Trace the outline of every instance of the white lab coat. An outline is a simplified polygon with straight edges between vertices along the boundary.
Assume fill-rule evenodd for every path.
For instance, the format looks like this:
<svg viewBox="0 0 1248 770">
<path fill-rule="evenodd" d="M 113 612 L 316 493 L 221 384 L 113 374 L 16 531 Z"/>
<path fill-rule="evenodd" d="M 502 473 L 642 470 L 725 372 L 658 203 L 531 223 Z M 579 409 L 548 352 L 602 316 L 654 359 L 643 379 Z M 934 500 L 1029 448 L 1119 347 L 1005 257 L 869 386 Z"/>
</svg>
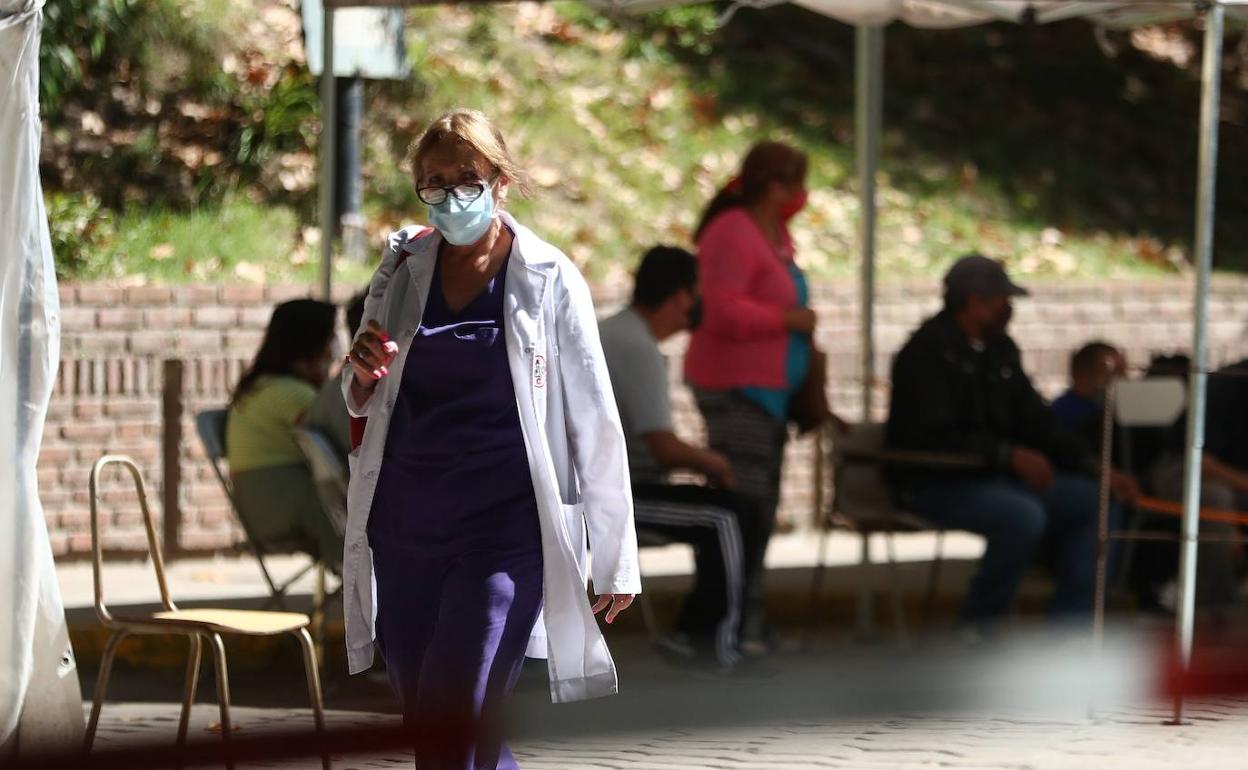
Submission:
<svg viewBox="0 0 1248 770">
<path fill-rule="evenodd" d="M 558 249 L 545 242 L 504 212 L 500 215 L 516 236 L 508 268 L 504 301 L 506 346 L 539 514 L 544 564 L 544 606 L 529 642 L 529 657 L 547 657 L 552 701 L 567 702 L 616 693 L 617 673 L 587 597 L 587 546 L 593 545 L 592 578 L 595 593 L 641 593 L 630 481 L 622 429 L 598 335 L 597 323 L 588 286 L 573 263 Z M 361 406 L 350 397 L 351 368 L 343 373 L 343 389 L 350 414 L 369 418 L 362 444 L 350 456 L 351 473 L 343 570 L 346 637 L 350 673 L 359 673 L 372 665 L 376 590 L 367 526 L 391 415 L 397 399 L 410 343 L 421 322 L 441 235 L 413 239 L 421 228 L 409 227 L 394 233 L 370 286 L 363 319 L 379 322 L 399 345 L 397 357 L 369 400 Z"/>
</svg>

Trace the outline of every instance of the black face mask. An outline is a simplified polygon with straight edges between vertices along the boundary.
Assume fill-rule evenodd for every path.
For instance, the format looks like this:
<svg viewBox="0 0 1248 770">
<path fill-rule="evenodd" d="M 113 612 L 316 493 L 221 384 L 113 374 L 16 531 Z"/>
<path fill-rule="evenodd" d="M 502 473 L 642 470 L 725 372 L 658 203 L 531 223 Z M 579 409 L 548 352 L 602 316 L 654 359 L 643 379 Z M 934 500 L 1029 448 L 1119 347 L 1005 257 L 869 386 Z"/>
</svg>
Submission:
<svg viewBox="0 0 1248 770">
<path fill-rule="evenodd" d="M 687 320 L 687 329 L 691 331 L 697 328 L 701 323 L 703 319 L 703 303 L 700 296 L 688 313 Z"/>
<path fill-rule="evenodd" d="M 991 320 L 985 327 L 984 331 L 986 337 L 991 339 L 1005 337 L 1008 327 L 1013 315 L 1013 309 L 1012 305 L 1006 305 L 1006 307 Z"/>
</svg>

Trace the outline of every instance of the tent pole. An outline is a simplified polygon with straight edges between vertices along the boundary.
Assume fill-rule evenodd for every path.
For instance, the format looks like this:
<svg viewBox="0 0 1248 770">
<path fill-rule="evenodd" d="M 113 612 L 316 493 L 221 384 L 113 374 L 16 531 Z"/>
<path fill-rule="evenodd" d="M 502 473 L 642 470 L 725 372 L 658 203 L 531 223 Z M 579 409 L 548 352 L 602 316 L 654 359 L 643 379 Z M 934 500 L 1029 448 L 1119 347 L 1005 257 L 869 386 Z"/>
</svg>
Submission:
<svg viewBox="0 0 1248 770">
<path fill-rule="evenodd" d="M 883 55 L 884 27 L 858 25 L 855 37 L 855 80 L 856 114 L 855 136 L 860 204 L 859 234 L 861 253 L 860 339 L 862 383 L 862 420 L 869 423 L 873 417 L 873 389 L 876 377 L 874 323 L 876 237 L 876 196 L 882 117 Z"/>
<path fill-rule="evenodd" d="M 332 301 L 332 283 L 334 224 L 335 159 L 334 155 L 337 118 L 334 70 L 334 7 L 322 0 L 322 72 L 320 86 L 322 120 L 319 147 L 321 177 L 320 181 L 321 269 L 320 279 L 322 298 L 326 301 Z"/>
<path fill-rule="evenodd" d="M 1209 287 L 1212 261 L 1220 88 L 1223 39 L 1224 9 L 1221 0 L 1213 0 L 1207 12 L 1203 53 L 1195 242 L 1196 279 L 1193 340 L 1185 454 L 1184 487 L 1179 579 L 1179 604 L 1177 609 L 1176 644 L 1182 671 L 1187 672 L 1192 656 L 1202 459 L 1204 445 L 1208 356 L 1207 324 Z M 1175 698 L 1173 723 L 1183 723 L 1183 702 L 1181 691 Z"/>
</svg>

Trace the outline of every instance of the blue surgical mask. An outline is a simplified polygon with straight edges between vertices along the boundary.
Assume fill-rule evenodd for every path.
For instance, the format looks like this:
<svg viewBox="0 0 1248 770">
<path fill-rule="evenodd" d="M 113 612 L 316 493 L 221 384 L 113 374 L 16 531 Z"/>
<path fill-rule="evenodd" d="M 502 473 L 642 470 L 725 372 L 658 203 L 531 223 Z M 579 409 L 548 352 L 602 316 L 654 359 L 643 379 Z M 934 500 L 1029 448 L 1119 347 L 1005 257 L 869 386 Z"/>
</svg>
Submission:
<svg viewBox="0 0 1248 770">
<path fill-rule="evenodd" d="M 486 234 L 496 213 L 492 190 L 495 183 L 490 183 L 479 197 L 468 203 L 463 202 L 450 195 L 441 204 L 429 206 L 429 221 L 442 235 L 446 241 L 454 245 L 463 246 L 475 243 Z"/>
</svg>

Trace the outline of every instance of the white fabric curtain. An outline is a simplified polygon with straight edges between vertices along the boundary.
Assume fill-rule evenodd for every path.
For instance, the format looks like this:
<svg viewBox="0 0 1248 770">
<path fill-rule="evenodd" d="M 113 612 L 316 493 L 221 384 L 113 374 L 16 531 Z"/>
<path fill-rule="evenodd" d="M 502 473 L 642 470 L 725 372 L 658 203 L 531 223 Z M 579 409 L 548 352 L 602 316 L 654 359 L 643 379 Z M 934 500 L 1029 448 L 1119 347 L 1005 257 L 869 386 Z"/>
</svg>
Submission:
<svg viewBox="0 0 1248 770">
<path fill-rule="evenodd" d="M 0 745 L 11 744 L 20 720 L 24 733 L 32 715 L 23 713 L 33 677 L 50 660 L 64 682 L 77 692 L 73 660 L 65 647 L 49 649 L 48 639 L 65 639 L 65 619 L 37 485 L 35 467 L 59 355 L 60 340 L 58 295 L 39 173 L 40 135 L 38 58 L 43 0 L 0 0 Z"/>
</svg>

